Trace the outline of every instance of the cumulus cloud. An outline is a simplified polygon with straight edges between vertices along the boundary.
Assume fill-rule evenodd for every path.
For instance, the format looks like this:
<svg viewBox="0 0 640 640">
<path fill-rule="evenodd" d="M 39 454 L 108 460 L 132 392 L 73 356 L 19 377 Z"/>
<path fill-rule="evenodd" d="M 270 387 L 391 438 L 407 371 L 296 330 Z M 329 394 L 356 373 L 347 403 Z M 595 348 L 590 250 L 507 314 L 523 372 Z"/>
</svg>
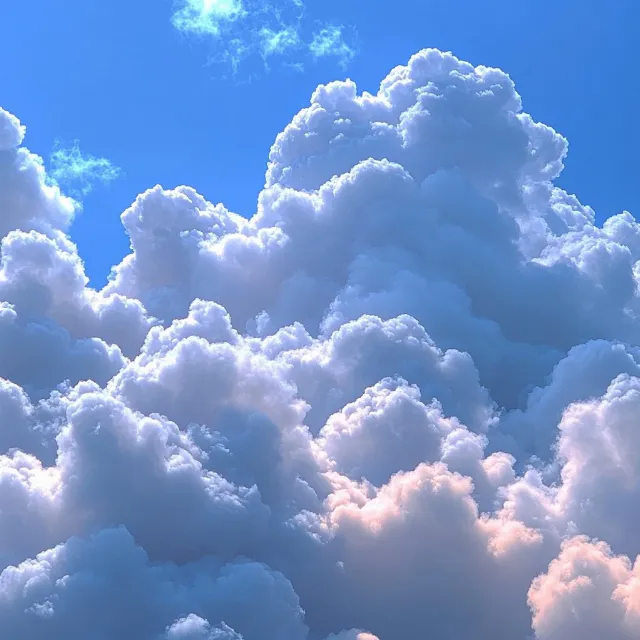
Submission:
<svg viewBox="0 0 640 640">
<path fill-rule="evenodd" d="M 25 133 L 25 128 L 16 116 L 1 108 L 0 109 L 0 149 L 5 150 L 16 147 L 22 143 Z"/>
<path fill-rule="evenodd" d="M 101 291 L 91 289 L 68 229 L 77 208 L 23 143 L 25 132 L 17 117 L 0 110 L 0 634 L 11 638 L 171 640 L 403 640 L 410 638 L 501 640 L 632 639 L 638 635 L 638 557 L 640 366 L 640 227 L 627 211 L 598 224 L 593 210 L 555 185 L 567 151 L 566 139 L 528 114 L 509 76 L 497 69 L 473 66 L 447 53 L 426 49 L 389 73 L 376 94 L 359 93 L 353 81 L 324 84 L 275 140 L 255 215 L 247 220 L 184 185 L 168 191 L 157 184 L 138 196 L 121 217 L 132 248 Z M 210 31 L 242 19 L 238 4 L 190 3 L 183 17 L 206 15 Z M 265 56 L 289 45 L 289 36 L 267 25 L 262 33 Z"/>
<path fill-rule="evenodd" d="M 210 39 L 214 46 L 214 61 L 229 64 L 236 73 L 242 63 L 257 57 L 267 66 L 275 59 L 295 68 L 303 68 L 305 63 L 323 58 L 332 58 L 344 69 L 356 54 L 353 35 L 346 35 L 344 26 L 331 23 L 319 28 L 308 6 L 301 0 L 275 0 L 269 3 L 258 0 L 179 0 L 171 19 L 173 26 L 183 34 Z"/>
<path fill-rule="evenodd" d="M 275 638 L 304 638 L 306 630 L 302 621 L 302 613 L 289 581 L 260 564 L 247 562 L 230 565 L 221 564 L 213 558 L 202 559 L 196 564 L 153 563 L 123 528 L 105 530 L 85 540 L 74 538 L 38 555 L 32 560 L 5 570 L 0 577 L 0 627 L 6 637 L 36 638 L 44 636 L 78 638 L 94 635 L 106 638 L 191 638 L 210 638 L 229 640 L 245 637 L 258 637 L 265 629 Z M 207 622 L 193 614 L 181 615 L 193 608 L 208 616 Z M 223 619 L 234 624 L 241 631 L 236 633 Z M 209 619 L 219 621 L 211 630 Z M 248 617 L 244 607 L 252 611 Z"/>
<path fill-rule="evenodd" d="M 544 640 L 550 639 L 575 640 L 586 638 L 610 638 L 614 640 L 629 640 L 638 636 L 640 632 L 640 562 L 633 563 L 625 556 L 615 556 L 607 544 L 592 541 L 582 536 L 567 540 L 558 558 L 551 563 L 547 572 L 534 580 L 529 593 L 529 600 L 534 613 L 533 621 L 537 639 Z"/>
<path fill-rule="evenodd" d="M 57 184 L 61 185 L 67 192 L 76 197 L 83 197 L 89 194 L 97 183 L 108 184 L 121 176 L 121 169 L 105 158 L 97 157 L 81 152 L 78 141 L 75 141 L 71 147 L 65 147 L 58 143 L 51 154 L 49 177 Z"/>
</svg>

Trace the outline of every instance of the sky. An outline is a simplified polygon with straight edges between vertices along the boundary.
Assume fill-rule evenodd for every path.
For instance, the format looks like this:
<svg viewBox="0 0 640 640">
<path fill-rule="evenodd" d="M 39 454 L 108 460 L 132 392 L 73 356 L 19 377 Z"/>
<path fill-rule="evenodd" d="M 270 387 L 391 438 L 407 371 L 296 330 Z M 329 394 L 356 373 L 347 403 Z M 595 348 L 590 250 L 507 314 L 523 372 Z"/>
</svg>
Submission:
<svg viewBox="0 0 640 640">
<path fill-rule="evenodd" d="M 308 41 L 326 25 L 343 29 L 343 39 L 354 52 L 343 67 L 340 54 L 316 58 L 296 48 L 265 61 L 253 51 L 234 73 L 233 62 L 223 62 L 231 36 L 218 37 L 193 29 L 177 29 L 172 18 L 180 7 L 171 0 L 112 0 L 105 2 L 31 0 L 2 2 L 0 18 L 7 27 L 0 43 L 0 57 L 11 62 L 0 71 L 3 105 L 28 124 L 27 146 L 49 162 L 57 141 L 70 148 L 77 140 L 83 153 L 106 159 L 120 169 L 120 178 L 83 196 L 84 213 L 75 220 L 71 236 L 80 244 L 91 282 L 102 287 L 111 267 L 129 251 L 119 218 L 138 193 L 158 183 L 168 188 L 186 184 L 246 217 L 254 214 L 271 144 L 293 115 L 306 104 L 318 83 L 351 77 L 361 90 L 373 91 L 389 70 L 423 47 L 437 47 L 476 64 L 495 66 L 507 71 L 524 97 L 526 110 L 567 136 L 572 148 L 559 184 L 594 208 L 601 219 L 625 209 L 637 211 L 640 204 L 630 169 L 638 144 L 633 83 L 627 78 L 636 52 L 633 41 L 638 10 L 635 1 L 497 0 L 487 3 L 474 0 L 399 0 L 392 5 L 383 1 L 307 1 L 303 14 L 294 7 L 275 3 L 285 14 L 280 24 L 297 26 Z M 274 29 L 276 24 L 269 15 L 244 26 L 232 35 L 247 45 L 263 21 Z"/>
<path fill-rule="evenodd" d="M 301 0 L 188 0 L 95 3 L 34 1 L 1 3 L 0 76 L 0 637 L 23 640 L 597 640 L 638 640 L 640 626 L 640 229 L 636 173 L 635 85 L 637 8 L 634 2 L 477 2 L 315 3 Z"/>
</svg>

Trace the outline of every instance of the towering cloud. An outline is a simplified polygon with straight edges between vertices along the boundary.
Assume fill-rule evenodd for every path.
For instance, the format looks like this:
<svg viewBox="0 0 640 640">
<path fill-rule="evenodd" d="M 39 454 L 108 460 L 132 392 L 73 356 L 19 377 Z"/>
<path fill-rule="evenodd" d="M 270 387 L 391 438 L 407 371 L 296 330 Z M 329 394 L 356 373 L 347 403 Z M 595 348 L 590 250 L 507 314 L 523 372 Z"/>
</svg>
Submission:
<svg viewBox="0 0 640 640">
<path fill-rule="evenodd" d="M 276 138 L 254 217 L 244 219 L 186 187 L 146 190 L 121 216 L 132 248 L 100 292 L 88 287 L 80 255 L 67 233 L 76 205 L 47 179 L 43 162 L 22 145 L 26 131 L 16 117 L 0 109 L 0 633 L 6 638 L 66 640 L 404 640 L 411 638 L 499 640 L 630 640 L 638 635 L 637 538 L 640 485 L 638 418 L 640 414 L 640 227 L 627 211 L 597 226 L 594 211 L 554 185 L 567 152 L 567 140 L 526 113 L 510 78 L 500 70 L 473 66 L 436 50 L 425 50 L 388 74 L 376 94 L 360 94 L 351 80 L 318 87 L 309 103 Z"/>
</svg>

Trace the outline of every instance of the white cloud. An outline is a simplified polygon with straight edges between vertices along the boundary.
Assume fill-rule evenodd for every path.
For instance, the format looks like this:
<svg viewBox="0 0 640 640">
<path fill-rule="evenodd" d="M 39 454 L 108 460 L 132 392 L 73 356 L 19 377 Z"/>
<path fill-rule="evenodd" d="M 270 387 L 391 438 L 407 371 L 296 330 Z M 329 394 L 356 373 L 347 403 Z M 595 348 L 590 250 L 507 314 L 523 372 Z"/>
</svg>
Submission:
<svg viewBox="0 0 640 640">
<path fill-rule="evenodd" d="M 637 637 L 640 632 L 640 608 L 638 602 L 640 583 L 640 564 L 637 560 L 634 566 L 627 557 L 613 555 L 610 548 L 603 542 L 592 542 L 583 536 L 566 541 L 558 558 L 551 563 L 548 572 L 535 580 L 528 595 L 534 612 L 534 626 L 538 640 L 550 640 L 555 637 L 564 640 L 577 640 L 606 637 L 615 640 L 630 640 Z"/>
<path fill-rule="evenodd" d="M 25 130 L 15 117 L 1 111 L 0 206 L 0 634 L 10 638 L 72 640 L 94 636 L 126 640 L 298 640 L 513 639 L 562 640 L 630 640 L 638 635 L 637 581 L 640 441 L 635 429 L 640 408 L 640 226 L 626 211 L 598 225 L 593 211 L 554 185 L 568 148 L 565 138 L 526 114 L 512 81 L 500 70 L 474 66 L 436 50 L 425 50 L 388 74 L 376 94 L 360 94 L 351 80 L 322 85 L 274 142 L 256 215 L 248 220 L 182 186 L 168 191 L 158 185 L 141 194 L 121 216 L 132 249 L 100 292 L 88 288 L 81 257 L 66 233 L 76 208 L 47 175 L 42 161 L 21 145 Z"/>
<path fill-rule="evenodd" d="M 345 41 L 343 32 L 344 28 L 340 26 L 331 25 L 314 33 L 308 48 L 314 58 L 334 57 L 338 59 L 340 65 L 344 67 L 349 63 L 356 53 L 355 49 Z"/>
<path fill-rule="evenodd" d="M 280 55 L 291 49 L 299 47 L 301 43 L 299 34 L 295 27 L 288 26 L 275 31 L 269 28 L 265 27 L 260 30 L 261 47 L 262 55 L 266 58 L 276 55 Z"/>
<path fill-rule="evenodd" d="M 167 629 L 165 640 L 242 640 L 242 636 L 237 633 L 227 625 L 223 623 L 219 626 L 212 628 L 208 621 L 194 614 L 189 615 L 179 619 Z"/>
<path fill-rule="evenodd" d="M 242 0 L 183 0 L 181 7 L 172 15 L 172 21 L 176 29 L 201 35 L 211 35 L 218 36 L 224 28 L 235 21 L 243 18 L 246 14 Z"/>
<path fill-rule="evenodd" d="M 112 164 L 108 159 L 82 153 L 77 140 L 71 147 L 63 147 L 58 143 L 51 154 L 49 176 L 56 184 L 60 185 L 71 194 L 77 197 L 84 197 L 92 191 L 96 183 L 108 184 L 121 176 L 121 169 Z"/>
<path fill-rule="evenodd" d="M 336 59 L 340 66 L 345 67 L 355 55 L 355 49 L 344 36 L 344 26 L 330 24 L 319 30 L 313 30 L 314 20 L 309 8 L 300 0 L 276 0 L 270 3 L 259 0 L 180 0 L 172 17 L 173 26 L 184 34 L 210 38 L 213 45 L 213 61 L 229 64 L 234 72 L 238 71 L 241 65 L 256 56 L 267 66 L 274 59 L 278 59 L 287 66 L 302 67 L 308 61 L 328 57 Z"/>
<path fill-rule="evenodd" d="M 26 128 L 20 122 L 18 118 L 4 109 L 0 108 L 0 150 L 4 150 L 19 146 L 22 142 L 25 136 Z"/>
</svg>

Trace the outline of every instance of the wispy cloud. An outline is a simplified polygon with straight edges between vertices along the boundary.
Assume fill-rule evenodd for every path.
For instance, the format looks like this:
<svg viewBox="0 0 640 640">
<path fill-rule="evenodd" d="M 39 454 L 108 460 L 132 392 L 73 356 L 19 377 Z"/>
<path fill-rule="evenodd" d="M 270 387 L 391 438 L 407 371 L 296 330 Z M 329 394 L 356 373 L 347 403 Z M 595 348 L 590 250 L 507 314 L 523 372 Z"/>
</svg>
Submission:
<svg viewBox="0 0 640 640">
<path fill-rule="evenodd" d="M 274 55 L 281 55 L 290 50 L 298 48 L 303 44 L 297 29 L 291 25 L 275 31 L 267 27 L 263 27 L 260 31 L 260 46 L 262 54 L 265 59 Z"/>
<path fill-rule="evenodd" d="M 341 26 L 330 25 L 313 34 L 309 49 L 311 54 L 314 58 L 335 57 L 341 66 L 346 66 L 353 58 L 356 52 L 355 48 L 347 43 L 344 36 L 344 28 Z"/>
<path fill-rule="evenodd" d="M 91 192 L 97 183 L 107 184 L 117 179 L 122 173 L 121 169 L 113 164 L 108 159 L 82 153 L 77 140 L 68 148 L 57 142 L 50 157 L 50 178 L 65 189 L 69 194 L 75 197 L 85 197 Z"/>
<path fill-rule="evenodd" d="M 235 21 L 241 19 L 246 15 L 246 11 L 241 0 L 183 0 L 181 7 L 172 15 L 172 22 L 177 29 L 202 35 L 220 35 L 224 28 Z"/>
<path fill-rule="evenodd" d="M 173 27 L 186 34 L 212 38 L 216 49 L 213 62 L 224 63 L 231 67 L 233 71 L 238 71 L 242 63 L 252 58 L 260 60 L 267 66 L 275 58 L 280 58 L 283 65 L 301 68 L 305 62 L 332 57 L 344 68 L 352 59 L 357 51 L 345 36 L 345 26 L 329 24 L 320 29 L 314 28 L 317 23 L 310 14 L 302 0 L 275 0 L 269 3 L 262 0 L 179 0 L 172 18 Z"/>
</svg>

